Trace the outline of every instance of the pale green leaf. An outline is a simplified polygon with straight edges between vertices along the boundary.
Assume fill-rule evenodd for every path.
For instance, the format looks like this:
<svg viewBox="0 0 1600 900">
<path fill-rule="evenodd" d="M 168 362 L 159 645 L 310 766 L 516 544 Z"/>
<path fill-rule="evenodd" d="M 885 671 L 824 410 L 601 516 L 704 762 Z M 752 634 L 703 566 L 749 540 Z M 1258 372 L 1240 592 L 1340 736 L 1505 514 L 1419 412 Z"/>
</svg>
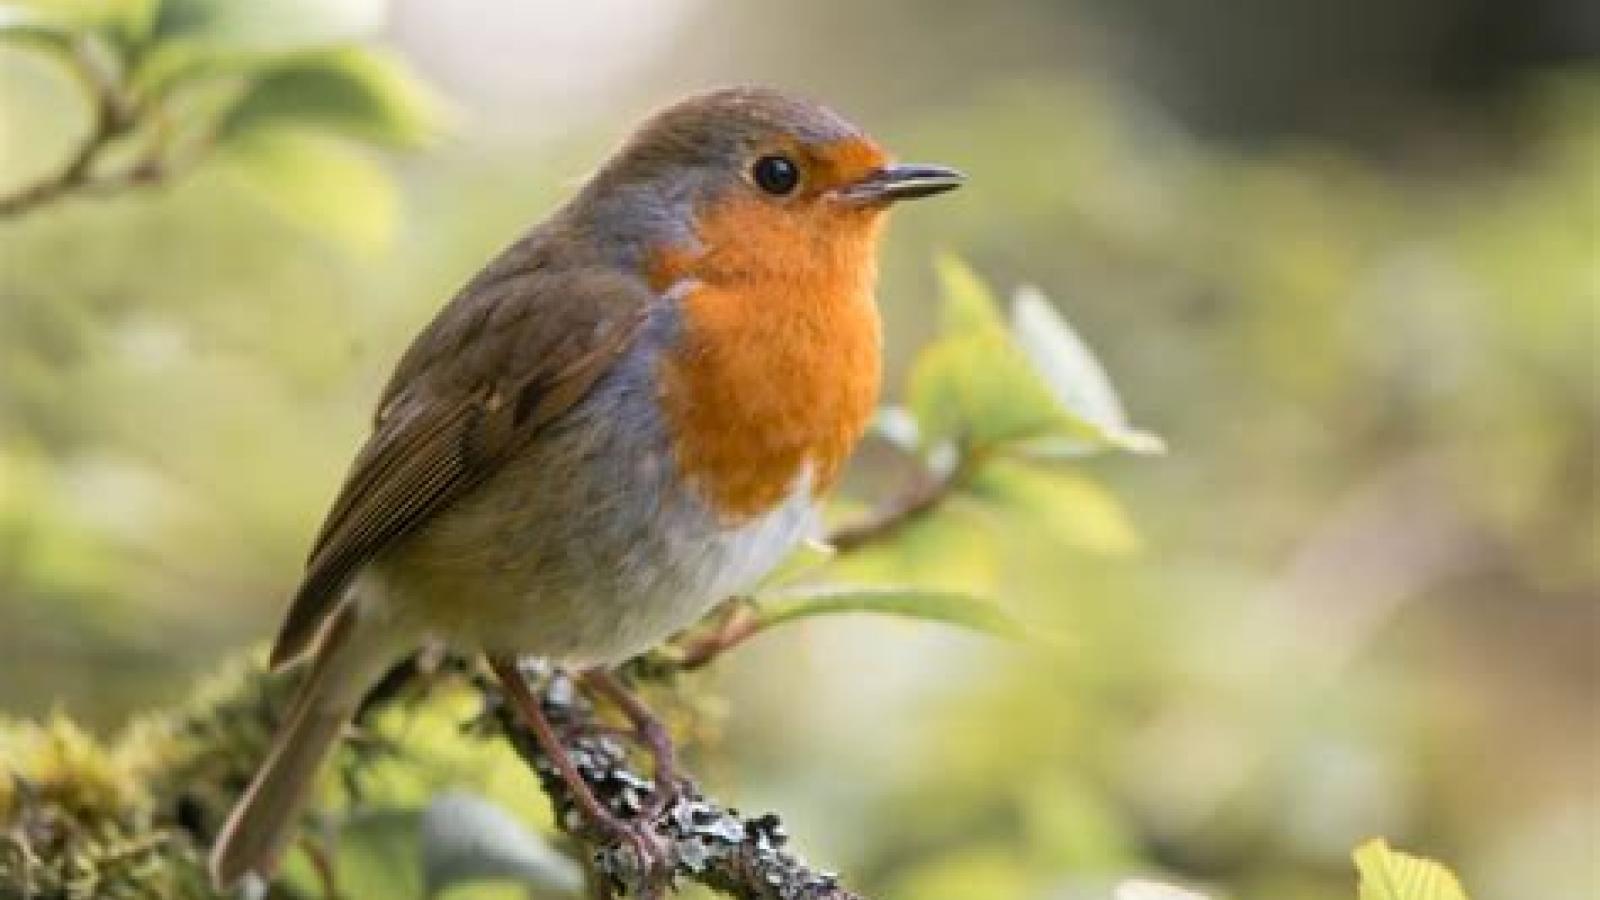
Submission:
<svg viewBox="0 0 1600 900">
<path fill-rule="evenodd" d="M 1164 448 L 1159 436 L 1133 429 L 1110 379 L 1090 349 L 1043 294 L 1034 287 L 1023 287 L 1014 297 L 1012 330 L 1016 343 L 1059 404 L 1074 417 L 1094 426 L 1109 443 L 1126 450 L 1139 453 L 1160 453 Z"/>
<path fill-rule="evenodd" d="M 996 297 L 968 263 L 953 254 L 943 253 L 935 258 L 935 271 L 941 292 L 941 330 L 948 335 L 970 335 L 982 333 L 1000 333 L 1004 331 L 1004 324 Z"/>
<path fill-rule="evenodd" d="M 120 20 L 125 35 L 132 40 L 141 41 L 147 38 L 152 32 L 162 0 L 118 0 L 117 5 L 121 8 Z"/>
<path fill-rule="evenodd" d="M 871 584 L 936 584 L 943 588 L 981 596 L 994 596 L 1001 581 L 1004 562 L 998 550 L 998 517 L 983 505 L 959 492 L 942 503 L 935 514 L 913 517 L 886 539 L 838 556 L 829 575 L 838 583 Z"/>
<path fill-rule="evenodd" d="M 353 45 L 382 32 L 385 0 L 252 0 L 243 3 L 232 0 L 162 0 L 151 28 L 155 39 L 141 56 L 129 82 L 144 95 L 160 95 L 180 82 L 219 76 L 243 76 L 284 66 L 308 57 L 354 51 Z"/>
<path fill-rule="evenodd" d="M 134 44 L 144 41 L 152 31 L 161 0 L 113 0 L 100 4 L 107 14 L 104 29 L 108 36 L 125 44 Z"/>
<path fill-rule="evenodd" d="M 1018 299 L 1018 328 L 1008 333 L 991 292 L 971 268 L 954 256 L 940 256 L 936 265 L 943 296 L 943 335 L 918 355 L 911 369 L 908 394 L 925 449 L 951 440 L 977 446 L 1046 442 L 1051 453 L 1066 449 L 1076 455 L 1108 446 L 1150 453 L 1160 448 L 1159 439 L 1130 428 L 1106 377 L 1082 343 L 1042 300 L 1025 294 Z"/>
<path fill-rule="evenodd" d="M 364 40 L 377 36 L 383 29 L 387 0 L 214 0 L 162 0 L 152 30 L 158 40 L 196 39 L 214 47 L 238 50 L 276 51 Z"/>
<path fill-rule="evenodd" d="M 1047 390 L 1002 333 L 978 333 L 939 339 L 919 353 L 909 375 L 908 402 L 916 417 L 924 447 L 930 447 L 950 439 L 979 446 L 1026 438 L 1071 425 Z"/>
<path fill-rule="evenodd" d="M 51 16 L 27 6 L 5 4 L 0 6 L 0 42 L 9 42 L 58 49 L 69 47 L 74 37 L 74 30 L 70 22 L 59 17 Z"/>
<path fill-rule="evenodd" d="M 395 57 L 377 51 L 353 48 L 295 54 L 276 61 L 255 78 L 217 124 L 218 138 L 226 140 L 266 128 L 289 126 L 327 129 L 388 146 L 415 146 L 437 133 L 437 106 L 433 98 Z"/>
<path fill-rule="evenodd" d="M 141 96 L 155 97 L 164 95 L 180 82 L 193 82 L 205 78 L 245 75 L 262 63 L 259 55 L 219 49 L 197 39 L 173 38 L 157 43 L 141 55 L 127 79 L 132 90 Z"/>
<path fill-rule="evenodd" d="M 1360 878 L 1360 900 L 1467 900 L 1466 893 L 1453 873 L 1437 862 L 1392 850 L 1382 839 L 1374 839 L 1358 848 L 1353 856 Z"/>
<path fill-rule="evenodd" d="M 390 176 L 376 160 L 347 143 L 334 138 L 288 130 L 255 133 L 223 146 L 217 160 L 226 172 L 236 177 L 265 205 L 296 224 L 358 250 L 369 251 L 387 243 L 398 217 L 398 197 Z"/>
<path fill-rule="evenodd" d="M 148 34 L 159 0 L 13 0 L 0 5 L 0 39 L 17 39 L 56 44 L 70 40 L 74 35 L 92 31 L 105 38 L 121 43 L 142 38 Z"/>
<path fill-rule="evenodd" d="M 991 460 L 975 472 L 966 487 L 968 491 L 1006 511 L 1030 518 L 1054 541 L 1092 553 L 1121 556 L 1140 549 L 1139 536 L 1122 504 L 1113 493 L 1081 473 L 1003 458 Z"/>
<path fill-rule="evenodd" d="M 963 592 L 912 587 L 863 586 L 859 587 L 832 587 L 816 590 L 780 592 L 760 598 L 758 616 L 763 629 L 804 618 L 845 613 L 870 613 L 891 615 L 956 625 L 1000 637 L 1016 639 L 1026 635 L 1023 626 L 992 600 Z"/>
</svg>

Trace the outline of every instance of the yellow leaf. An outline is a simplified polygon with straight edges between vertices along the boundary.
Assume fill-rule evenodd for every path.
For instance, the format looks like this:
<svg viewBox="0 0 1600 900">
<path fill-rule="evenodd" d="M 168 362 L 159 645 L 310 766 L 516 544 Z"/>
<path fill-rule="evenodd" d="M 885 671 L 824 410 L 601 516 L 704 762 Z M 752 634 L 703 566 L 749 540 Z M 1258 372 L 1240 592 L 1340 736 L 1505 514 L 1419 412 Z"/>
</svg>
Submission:
<svg viewBox="0 0 1600 900">
<path fill-rule="evenodd" d="M 1467 900 L 1466 894 L 1456 877 L 1440 863 L 1392 850 L 1383 839 L 1373 839 L 1356 850 L 1352 858 L 1360 875 L 1360 900 Z"/>
</svg>

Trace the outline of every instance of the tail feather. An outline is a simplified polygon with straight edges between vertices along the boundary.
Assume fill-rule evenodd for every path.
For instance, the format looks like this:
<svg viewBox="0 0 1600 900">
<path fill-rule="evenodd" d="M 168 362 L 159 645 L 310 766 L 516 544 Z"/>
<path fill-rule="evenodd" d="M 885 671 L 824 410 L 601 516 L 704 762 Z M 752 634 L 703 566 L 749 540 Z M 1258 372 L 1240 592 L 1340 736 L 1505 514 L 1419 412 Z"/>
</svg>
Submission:
<svg viewBox="0 0 1600 900">
<path fill-rule="evenodd" d="M 234 808 L 215 841 L 210 859 L 211 878 L 219 890 L 229 888 L 250 872 L 269 878 L 294 831 L 322 764 L 369 686 L 392 660 L 388 643 L 366 639 L 368 632 L 358 628 L 355 604 L 347 603 L 328 624 L 316 650 L 310 673 L 301 687 L 263 765 Z"/>
<path fill-rule="evenodd" d="M 219 889 L 229 888 L 251 871 L 266 877 L 276 869 L 278 858 L 293 833 L 321 763 L 343 728 L 345 716 L 308 715 L 284 728 L 270 756 L 234 810 L 215 844 L 210 861 L 212 880 Z"/>
</svg>

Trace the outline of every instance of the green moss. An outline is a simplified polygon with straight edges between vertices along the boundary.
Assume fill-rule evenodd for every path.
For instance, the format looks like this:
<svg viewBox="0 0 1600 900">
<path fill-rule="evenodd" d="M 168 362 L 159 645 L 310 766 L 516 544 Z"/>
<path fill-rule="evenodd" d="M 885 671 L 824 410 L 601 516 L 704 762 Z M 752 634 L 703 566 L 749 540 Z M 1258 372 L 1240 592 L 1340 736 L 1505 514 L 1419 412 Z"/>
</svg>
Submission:
<svg viewBox="0 0 1600 900">
<path fill-rule="evenodd" d="M 112 744 L 103 743 L 60 713 L 43 723 L 0 722 L 0 876 L 0 897 L 22 896 L 42 900 L 186 900 L 216 897 L 206 882 L 204 851 L 233 798 L 261 757 L 288 692 L 287 679 L 269 676 L 253 658 L 236 663 L 198 690 L 193 700 L 178 710 L 152 715 L 134 724 Z"/>
</svg>

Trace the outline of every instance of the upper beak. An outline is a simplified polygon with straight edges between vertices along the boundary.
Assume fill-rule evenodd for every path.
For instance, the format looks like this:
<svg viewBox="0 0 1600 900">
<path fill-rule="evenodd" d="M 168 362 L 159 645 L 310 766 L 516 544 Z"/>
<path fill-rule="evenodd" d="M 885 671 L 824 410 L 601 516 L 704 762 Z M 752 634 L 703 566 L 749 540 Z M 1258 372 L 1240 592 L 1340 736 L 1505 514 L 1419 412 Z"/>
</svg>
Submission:
<svg viewBox="0 0 1600 900">
<path fill-rule="evenodd" d="M 925 197 L 955 189 L 965 181 L 965 176 L 957 170 L 944 166 L 928 164 L 894 164 L 878 168 L 862 179 L 840 189 L 839 195 L 849 201 L 862 204 L 889 203 L 900 200 Z"/>
</svg>

